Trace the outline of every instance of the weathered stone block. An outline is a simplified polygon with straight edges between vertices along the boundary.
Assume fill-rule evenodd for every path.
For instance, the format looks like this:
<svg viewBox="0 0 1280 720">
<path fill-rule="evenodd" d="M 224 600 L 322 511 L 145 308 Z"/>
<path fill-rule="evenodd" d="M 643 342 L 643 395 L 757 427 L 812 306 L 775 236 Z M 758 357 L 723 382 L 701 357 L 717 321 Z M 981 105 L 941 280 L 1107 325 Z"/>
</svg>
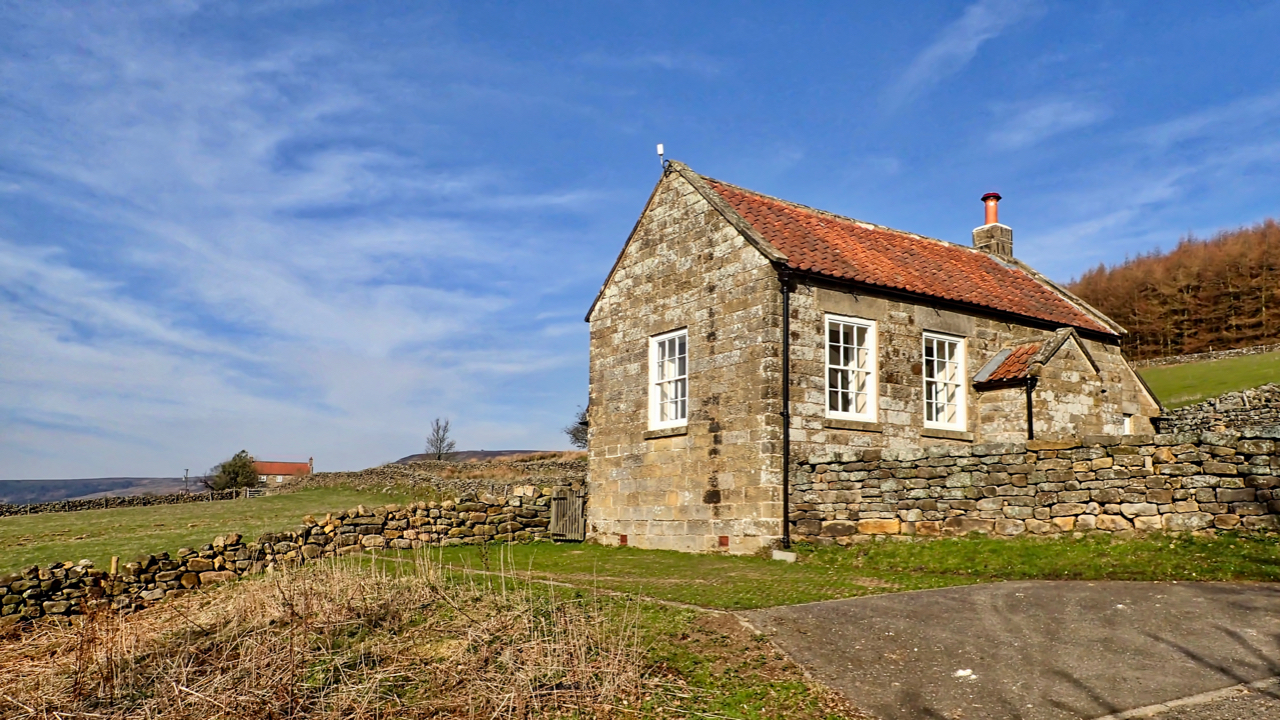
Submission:
<svg viewBox="0 0 1280 720">
<path fill-rule="evenodd" d="M 1223 514 L 1214 517 L 1214 527 L 1221 529 L 1234 529 L 1241 524 L 1241 519 L 1239 515 Z"/>
<path fill-rule="evenodd" d="M 795 529 L 798 534 L 810 536 L 815 536 L 820 535 L 822 528 L 822 521 L 813 519 L 806 519 L 796 522 Z"/>
<path fill-rule="evenodd" d="M 1161 516 L 1138 516 L 1133 519 L 1134 529 L 1139 532 L 1156 532 L 1163 530 L 1163 522 Z"/>
<path fill-rule="evenodd" d="M 864 519 L 857 522 L 857 532 L 861 534 L 896 534 L 900 532 L 901 522 L 897 519 Z"/>
<path fill-rule="evenodd" d="M 1212 526 L 1214 522 L 1214 516 L 1207 513 L 1198 512 L 1183 514 L 1168 514 L 1163 517 L 1164 530 L 1175 532 L 1195 531 L 1204 529 Z"/>
<path fill-rule="evenodd" d="M 820 536 L 827 537 L 841 537 L 853 534 L 859 531 L 859 527 L 857 523 L 849 521 L 839 520 L 834 521 L 823 522 L 821 527 Z M 863 521 L 869 523 L 874 521 Z"/>
<path fill-rule="evenodd" d="M 941 522 L 932 520 L 927 520 L 914 523 L 915 533 L 916 535 L 928 537 L 935 537 L 941 535 Z"/>
<path fill-rule="evenodd" d="M 1096 528 L 1103 531 L 1114 532 L 1120 531 L 1133 530 L 1132 524 L 1122 516 L 1109 514 L 1098 516 L 1096 522 Z"/>
<path fill-rule="evenodd" d="M 1049 534 L 1056 531 L 1057 527 L 1050 522 L 1033 519 L 1025 521 L 1025 526 L 1027 531 L 1032 534 L 1039 535 Z"/>
<path fill-rule="evenodd" d="M 960 516 L 949 518 L 944 521 L 942 531 L 944 535 L 963 535 L 971 533 L 991 534 L 994 530 L 994 520 L 972 518 Z"/>
<path fill-rule="evenodd" d="M 1023 521 L 1016 519 L 1002 519 L 995 521 L 994 530 L 997 535 L 1006 536 L 1016 536 L 1026 532 L 1026 527 Z"/>
<path fill-rule="evenodd" d="M 1121 505 L 1121 513 L 1125 516 L 1129 518 L 1140 516 L 1153 516 L 1158 514 L 1158 510 L 1155 504 L 1147 502 L 1142 503 L 1125 503 Z"/>
<path fill-rule="evenodd" d="M 1218 502 L 1253 502 L 1256 498 L 1256 490 L 1252 488 L 1245 488 L 1241 489 L 1217 489 L 1216 498 Z"/>
</svg>

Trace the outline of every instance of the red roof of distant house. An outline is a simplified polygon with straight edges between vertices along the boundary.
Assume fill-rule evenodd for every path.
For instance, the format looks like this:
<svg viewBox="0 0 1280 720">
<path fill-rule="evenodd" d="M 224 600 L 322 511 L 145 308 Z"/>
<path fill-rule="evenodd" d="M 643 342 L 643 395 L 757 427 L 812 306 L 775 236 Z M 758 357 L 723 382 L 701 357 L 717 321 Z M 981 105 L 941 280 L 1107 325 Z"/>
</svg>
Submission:
<svg viewBox="0 0 1280 720">
<path fill-rule="evenodd" d="M 274 476 L 278 475 L 285 476 L 297 476 L 310 474 L 312 470 L 311 464 L 306 462 L 254 461 L 255 472 L 259 475 L 263 475 Z"/>
<path fill-rule="evenodd" d="M 987 308 L 1064 326 L 1070 326 L 1111 335 L 1117 333 L 1024 269 L 971 248 L 866 223 L 783 201 L 703 176 L 698 176 L 770 244 L 787 257 L 786 264 L 794 269 L 860 283 Z"/>
<path fill-rule="evenodd" d="M 1032 359 L 1039 353 L 1042 347 L 1042 343 L 1037 342 L 1020 345 L 1012 349 L 1009 356 L 997 367 L 985 381 L 992 383 L 1006 381 L 1027 379 Z"/>
</svg>

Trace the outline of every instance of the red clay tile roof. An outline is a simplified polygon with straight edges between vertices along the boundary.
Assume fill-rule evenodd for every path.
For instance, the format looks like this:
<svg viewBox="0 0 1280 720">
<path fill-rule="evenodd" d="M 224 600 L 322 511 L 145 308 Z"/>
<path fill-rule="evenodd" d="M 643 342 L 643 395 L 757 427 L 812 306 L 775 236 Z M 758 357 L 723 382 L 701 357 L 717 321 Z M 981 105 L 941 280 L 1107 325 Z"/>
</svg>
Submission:
<svg viewBox="0 0 1280 720">
<path fill-rule="evenodd" d="M 309 463 L 303 462 L 254 461 L 255 472 L 259 475 L 282 475 L 295 476 L 308 474 L 312 471 Z"/>
<path fill-rule="evenodd" d="M 1037 342 L 1020 345 L 1012 349 L 1010 354 L 984 382 L 996 382 L 1027 379 L 1031 361 L 1042 348 L 1042 343 Z"/>
<path fill-rule="evenodd" d="M 1022 269 L 1001 262 L 986 253 L 950 243 L 845 218 L 755 193 L 711 178 L 701 178 L 756 230 L 764 239 L 787 257 L 787 264 L 794 269 L 885 288 L 988 308 L 1011 314 L 1112 335 L 1116 333 Z"/>
</svg>

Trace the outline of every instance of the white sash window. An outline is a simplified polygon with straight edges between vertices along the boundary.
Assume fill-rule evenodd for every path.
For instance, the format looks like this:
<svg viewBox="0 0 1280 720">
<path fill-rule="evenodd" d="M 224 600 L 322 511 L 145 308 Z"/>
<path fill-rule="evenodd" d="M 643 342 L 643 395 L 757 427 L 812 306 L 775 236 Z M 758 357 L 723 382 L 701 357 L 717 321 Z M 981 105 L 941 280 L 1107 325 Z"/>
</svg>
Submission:
<svg viewBox="0 0 1280 720">
<path fill-rule="evenodd" d="M 829 315 L 826 320 L 827 417 L 872 422 L 877 422 L 876 324 L 872 321 Z"/>
<path fill-rule="evenodd" d="M 688 417 L 688 381 L 687 330 L 680 330 L 650 338 L 650 429 L 659 429 L 686 425 Z"/>
<path fill-rule="evenodd" d="M 966 406 L 964 387 L 963 339 L 948 336 L 925 333 L 923 337 L 924 419 L 924 427 L 955 430 L 964 430 L 966 426 L 965 412 Z"/>
</svg>

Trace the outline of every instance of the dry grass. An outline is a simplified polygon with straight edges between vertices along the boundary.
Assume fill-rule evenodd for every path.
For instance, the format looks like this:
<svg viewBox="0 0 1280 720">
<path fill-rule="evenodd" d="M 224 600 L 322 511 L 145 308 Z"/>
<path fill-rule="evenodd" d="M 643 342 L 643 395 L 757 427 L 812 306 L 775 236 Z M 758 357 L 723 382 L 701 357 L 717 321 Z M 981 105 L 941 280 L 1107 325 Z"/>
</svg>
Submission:
<svg viewBox="0 0 1280 720">
<path fill-rule="evenodd" d="M 595 599 L 559 600 L 543 588 L 447 579 L 430 556 L 418 555 L 407 570 L 393 574 L 366 564 L 323 564 L 277 574 L 166 602 L 140 613 L 123 617 L 104 611 L 59 624 L 47 622 L 17 639 L 0 645 L 0 715 L 17 720 L 88 718 L 517 718 L 630 716 L 642 693 L 643 648 L 634 607 L 612 605 L 606 610 Z"/>
<path fill-rule="evenodd" d="M 505 455 L 492 459 L 493 462 L 519 462 L 554 461 L 570 462 L 587 459 L 587 451 L 550 451 L 522 454 Z"/>
<path fill-rule="evenodd" d="M 557 477 L 563 474 L 563 470 L 553 467 L 541 467 L 533 463 L 545 461 L 568 462 L 579 462 L 585 460 L 587 454 L 582 451 L 563 451 L 504 456 L 483 461 L 473 460 L 433 468 L 431 472 L 442 479 L 480 479 L 498 481 L 506 481 L 514 484 L 520 481 L 536 483 L 543 477 Z"/>
</svg>

